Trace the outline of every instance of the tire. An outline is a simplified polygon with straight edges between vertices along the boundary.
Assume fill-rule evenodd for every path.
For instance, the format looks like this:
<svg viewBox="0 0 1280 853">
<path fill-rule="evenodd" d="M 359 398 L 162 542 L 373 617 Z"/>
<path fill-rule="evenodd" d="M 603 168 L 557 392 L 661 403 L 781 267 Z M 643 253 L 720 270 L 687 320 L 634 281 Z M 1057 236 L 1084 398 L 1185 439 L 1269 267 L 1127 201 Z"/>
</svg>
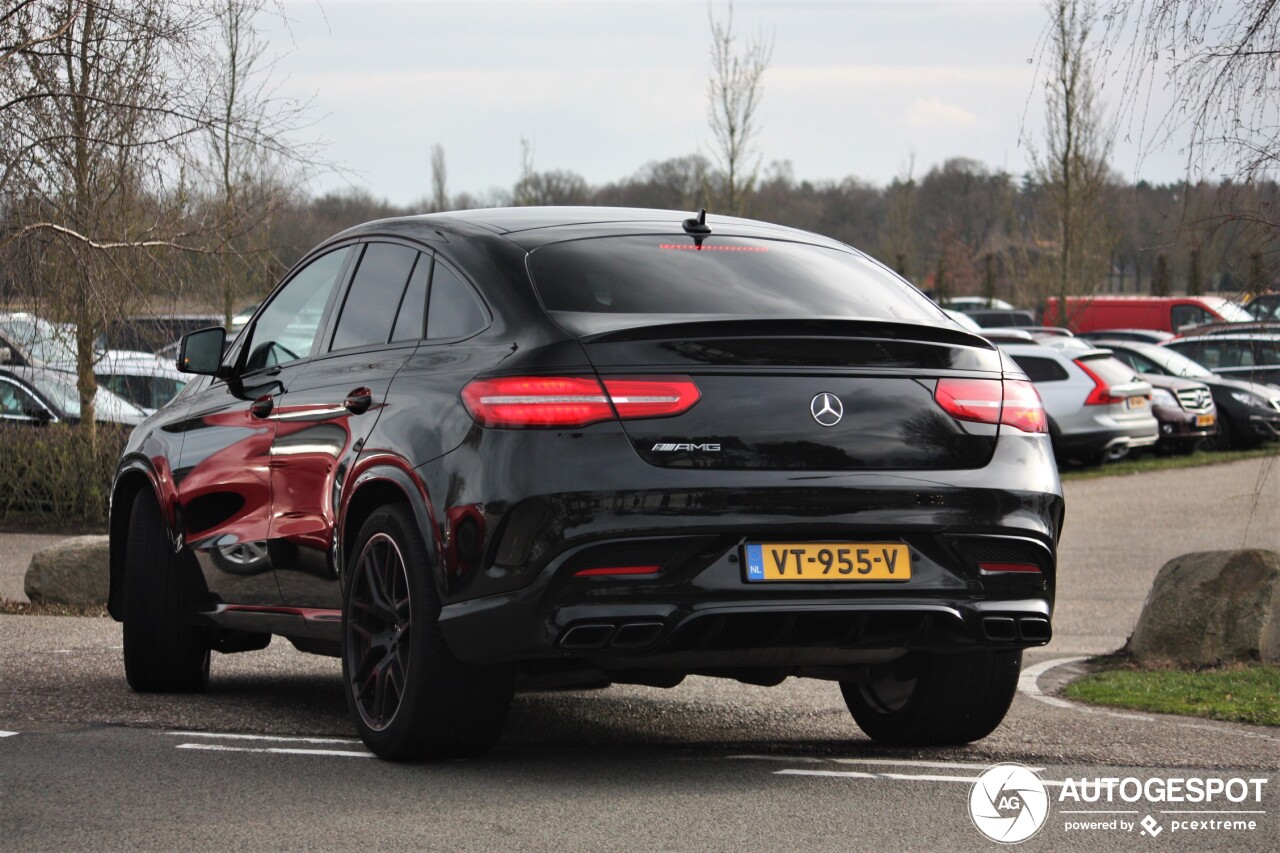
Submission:
<svg viewBox="0 0 1280 853">
<path fill-rule="evenodd" d="M 175 552 L 164 525 L 156 498 L 150 489 L 143 488 L 134 499 L 125 551 L 125 567 L 123 613 L 123 654 L 127 681 L 133 690 L 140 692 L 203 692 L 208 685 L 211 643 L 210 630 L 187 622 L 198 587 L 195 563 Z"/>
<path fill-rule="evenodd" d="M 1213 436 L 1205 440 L 1205 447 L 1210 450 L 1223 451 L 1233 449 L 1237 444 L 1231 422 L 1225 414 L 1219 411 L 1218 420 L 1218 432 Z"/>
<path fill-rule="evenodd" d="M 884 744 L 907 746 L 957 745 L 983 739 L 998 727 L 1006 714 L 1016 690 L 1021 666 L 1022 651 L 982 651 L 953 654 L 910 653 L 892 663 L 870 666 L 865 679 L 840 682 L 841 692 L 856 723 L 871 739 Z"/>
<path fill-rule="evenodd" d="M 449 649 L 439 628 L 440 598 L 434 582 L 431 559 L 413 516 L 404 505 L 390 505 L 374 512 L 359 532 L 344 583 L 342 642 L 343 684 L 352 716 L 362 740 L 377 756 L 394 761 L 472 757 L 487 753 L 499 739 L 514 692 L 515 667 L 481 667 L 460 662 Z"/>
</svg>

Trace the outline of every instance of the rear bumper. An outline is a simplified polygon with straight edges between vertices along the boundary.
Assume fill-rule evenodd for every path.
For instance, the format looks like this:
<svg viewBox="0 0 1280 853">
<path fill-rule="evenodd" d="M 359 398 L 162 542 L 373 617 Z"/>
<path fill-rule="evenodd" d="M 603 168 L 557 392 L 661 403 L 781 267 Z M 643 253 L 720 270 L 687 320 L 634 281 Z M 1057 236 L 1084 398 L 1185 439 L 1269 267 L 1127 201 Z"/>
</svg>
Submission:
<svg viewBox="0 0 1280 853">
<path fill-rule="evenodd" d="M 1063 501 L 1047 435 L 1003 435 L 989 464 L 980 469 L 937 471 L 768 472 L 658 469 L 639 460 L 620 459 L 603 470 L 589 453 L 551 455 L 523 449 L 538 436 L 510 434 L 484 437 L 521 446 L 459 451 L 422 470 L 433 492 L 453 498 L 440 513 L 445 561 L 440 628 L 454 655 L 469 662 L 583 662 L 606 671 L 638 669 L 703 672 L 719 668 L 844 666 L 916 649 L 954 650 L 977 647 L 1024 647 L 1048 642 Z M 744 544 L 753 543 L 902 543 L 911 554 L 911 580 L 751 582 L 747 579 Z M 1033 564 L 1038 571 L 983 572 L 983 564 Z M 503 470 L 483 460 L 519 457 L 521 466 Z M 594 484 L 594 490 L 546 489 L 551 484 Z M 457 544 L 469 538 L 483 543 L 471 557 Z M 600 568 L 650 569 L 638 574 L 606 574 Z"/>
</svg>

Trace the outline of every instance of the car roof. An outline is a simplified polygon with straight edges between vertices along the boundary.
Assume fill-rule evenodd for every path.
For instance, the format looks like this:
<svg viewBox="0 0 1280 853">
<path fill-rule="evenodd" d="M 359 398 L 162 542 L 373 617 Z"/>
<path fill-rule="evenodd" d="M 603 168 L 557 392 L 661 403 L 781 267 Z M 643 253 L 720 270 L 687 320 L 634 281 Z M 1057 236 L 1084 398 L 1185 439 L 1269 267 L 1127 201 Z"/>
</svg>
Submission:
<svg viewBox="0 0 1280 853">
<path fill-rule="evenodd" d="M 697 216 L 699 212 L 637 208 L 551 206 L 540 207 L 486 208 L 392 218 L 363 223 L 340 233 L 334 239 L 385 233 L 403 233 L 428 239 L 445 237 L 450 232 L 504 236 L 527 248 L 577 237 L 645 233 L 684 234 L 683 221 Z M 717 233 L 791 240 L 849 250 L 849 246 L 815 233 L 755 220 L 707 213 L 705 221 L 713 236 Z"/>
</svg>

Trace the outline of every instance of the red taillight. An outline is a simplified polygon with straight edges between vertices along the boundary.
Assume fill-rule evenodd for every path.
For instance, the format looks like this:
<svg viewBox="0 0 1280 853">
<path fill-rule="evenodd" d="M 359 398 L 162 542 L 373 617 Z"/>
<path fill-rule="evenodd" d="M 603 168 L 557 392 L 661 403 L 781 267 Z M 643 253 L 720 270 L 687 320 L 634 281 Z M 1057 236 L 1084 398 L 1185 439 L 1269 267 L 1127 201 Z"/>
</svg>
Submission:
<svg viewBox="0 0 1280 853">
<path fill-rule="evenodd" d="M 1125 397 L 1115 396 L 1110 393 L 1110 387 L 1097 373 L 1090 369 L 1083 360 L 1074 360 L 1075 364 L 1093 381 L 1095 386 L 1090 392 L 1085 401 L 1085 405 L 1108 405 L 1123 402 Z"/>
<path fill-rule="evenodd" d="M 1040 398 L 1032 383 L 1026 380 L 945 379 L 938 380 L 934 397 L 938 404 L 951 415 L 960 420 L 1009 426 L 1028 433 L 1048 433 L 1047 417 Z"/>
<path fill-rule="evenodd" d="M 626 419 L 672 416 L 687 410 L 700 399 L 700 392 L 688 377 L 642 377 L 623 379 L 605 379 L 603 388 L 596 378 L 578 377 L 501 377 L 470 382 L 462 391 L 462 399 L 470 414 L 481 426 L 511 428 L 580 427 L 618 417 Z"/>
<path fill-rule="evenodd" d="M 967 379 L 940 379 L 935 390 L 935 399 L 942 408 L 957 419 L 985 423 L 996 424 L 1000 423 L 1000 414 L 1002 399 L 1001 380 Z"/>
<path fill-rule="evenodd" d="M 1048 433 L 1048 420 L 1041 398 L 1032 382 L 1025 380 L 1005 380 L 1003 384 L 1004 388 L 1004 397 L 1001 415 L 1001 423 L 1018 429 L 1027 433 Z"/>
</svg>

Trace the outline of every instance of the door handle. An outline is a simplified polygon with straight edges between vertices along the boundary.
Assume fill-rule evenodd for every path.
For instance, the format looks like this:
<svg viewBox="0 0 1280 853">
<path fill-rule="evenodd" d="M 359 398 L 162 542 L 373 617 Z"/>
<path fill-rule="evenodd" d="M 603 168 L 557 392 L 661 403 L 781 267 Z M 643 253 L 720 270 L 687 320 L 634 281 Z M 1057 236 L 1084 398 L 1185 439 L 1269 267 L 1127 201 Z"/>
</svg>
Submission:
<svg viewBox="0 0 1280 853">
<path fill-rule="evenodd" d="M 351 391 L 344 401 L 344 406 L 351 414 L 356 415 L 362 414 L 370 408 L 373 402 L 371 389 L 364 387 L 360 387 Z"/>
<path fill-rule="evenodd" d="M 257 398 L 250 406 L 250 411 L 253 416 L 259 418 L 267 418 L 273 410 L 274 406 L 274 397 L 268 393 Z"/>
</svg>

